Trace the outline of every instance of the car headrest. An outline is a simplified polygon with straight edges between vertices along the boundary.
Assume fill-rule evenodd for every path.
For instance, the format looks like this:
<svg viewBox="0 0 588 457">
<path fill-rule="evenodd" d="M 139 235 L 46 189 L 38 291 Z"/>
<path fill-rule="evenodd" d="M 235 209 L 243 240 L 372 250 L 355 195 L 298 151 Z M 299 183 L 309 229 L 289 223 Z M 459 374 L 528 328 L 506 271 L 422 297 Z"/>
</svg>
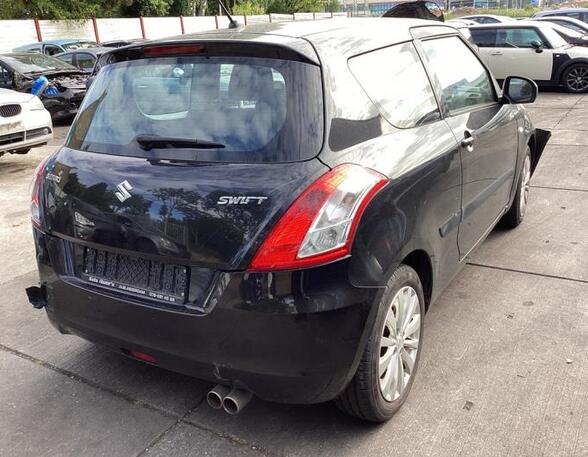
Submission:
<svg viewBox="0 0 588 457">
<path fill-rule="evenodd" d="M 235 65 L 232 71 L 229 86 L 229 97 L 236 100 L 259 100 L 269 93 L 273 91 L 273 78 L 271 69 L 266 67 L 246 65 Z"/>
</svg>

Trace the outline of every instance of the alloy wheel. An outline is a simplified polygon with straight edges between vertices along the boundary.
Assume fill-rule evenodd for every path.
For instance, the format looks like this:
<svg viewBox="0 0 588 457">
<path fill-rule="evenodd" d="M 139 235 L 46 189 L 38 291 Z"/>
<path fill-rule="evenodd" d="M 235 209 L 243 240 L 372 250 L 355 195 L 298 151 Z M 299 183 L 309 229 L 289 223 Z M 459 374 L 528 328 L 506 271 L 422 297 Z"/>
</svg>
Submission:
<svg viewBox="0 0 588 457">
<path fill-rule="evenodd" d="M 522 219 L 526 211 L 529 195 L 530 188 L 531 170 L 531 163 L 529 155 L 527 155 L 523 164 L 522 177 L 520 189 L 519 207 L 519 211 L 521 219 Z"/>
<path fill-rule="evenodd" d="M 574 91 L 578 92 L 582 92 L 588 90 L 588 67 L 583 66 L 579 66 L 570 70 L 570 71 L 567 75 L 566 80 L 567 86 Z"/>
<path fill-rule="evenodd" d="M 414 370 L 420 342 L 421 314 L 420 301 L 416 290 L 409 286 L 405 286 L 398 291 L 392 300 L 385 321 L 380 343 L 380 352 L 378 372 L 380 391 L 385 400 L 391 402 L 400 397 L 406 388 Z"/>
</svg>

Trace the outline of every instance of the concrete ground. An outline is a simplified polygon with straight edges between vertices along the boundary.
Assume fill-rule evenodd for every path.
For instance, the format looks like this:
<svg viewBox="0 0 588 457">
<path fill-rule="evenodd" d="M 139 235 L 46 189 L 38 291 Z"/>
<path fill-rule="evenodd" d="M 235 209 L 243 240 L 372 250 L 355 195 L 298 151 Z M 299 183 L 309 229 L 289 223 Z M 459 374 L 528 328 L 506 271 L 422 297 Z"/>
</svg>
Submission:
<svg viewBox="0 0 588 457">
<path fill-rule="evenodd" d="M 25 299 L 24 288 L 37 282 L 30 231 L 28 186 L 35 165 L 61 142 L 67 128 L 59 126 L 54 143 L 23 156 L 6 156 L 0 159 L 0 400 L 0 456 L 222 456 L 231 455 L 352 456 L 359 455 L 382 456 L 588 456 L 588 97 L 546 92 L 530 110 L 537 126 L 553 130 L 553 137 L 532 180 L 531 204 L 524 224 L 515 231 L 494 231 L 427 315 L 421 368 L 407 403 L 389 423 L 377 426 L 363 424 L 339 413 L 332 404 L 299 407 L 279 405 L 255 400 L 236 418 L 211 409 L 202 400 L 210 385 L 125 358 L 71 336 L 62 336 L 50 326 L 43 312 L 34 310 Z"/>
</svg>

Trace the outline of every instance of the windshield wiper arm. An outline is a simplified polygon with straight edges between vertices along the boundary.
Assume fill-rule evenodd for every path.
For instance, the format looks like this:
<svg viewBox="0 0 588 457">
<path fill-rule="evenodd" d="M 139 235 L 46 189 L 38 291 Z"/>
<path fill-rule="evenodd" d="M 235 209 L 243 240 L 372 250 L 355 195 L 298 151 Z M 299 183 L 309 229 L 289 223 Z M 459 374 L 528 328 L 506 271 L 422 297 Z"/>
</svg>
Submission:
<svg viewBox="0 0 588 457">
<path fill-rule="evenodd" d="M 135 141 L 141 145 L 142 149 L 149 150 L 156 148 L 185 149 L 219 149 L 226 148 L 224 144 L 212 142 L 204 140 L 187 138 L 165 137 L 163 136 L 142 134 L 135 137 Z"/>
</svg>

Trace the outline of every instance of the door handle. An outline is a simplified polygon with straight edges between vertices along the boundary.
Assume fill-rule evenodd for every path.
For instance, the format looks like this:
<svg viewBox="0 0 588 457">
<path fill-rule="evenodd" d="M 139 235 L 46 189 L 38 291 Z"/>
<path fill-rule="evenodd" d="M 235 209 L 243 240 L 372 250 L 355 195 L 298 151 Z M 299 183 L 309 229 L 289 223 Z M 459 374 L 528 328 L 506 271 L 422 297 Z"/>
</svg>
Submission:
<svg viewBox="0 0 588 457">
<path fill-rule="evenodd" d="M 466 132 L 463 139 L 461 141 L 461 146 L 465 148 L 468 152 L 473 152 L 474 146 L 474 137 L 468 132 Z"/>
<path fill-rule="evenodd" d="M 490 55 L 494 56 L 498 56 L 503 55 L 502 52 L 498 51 L 495 51 L 490 53 L 492 54 Z"/>
</svg>

